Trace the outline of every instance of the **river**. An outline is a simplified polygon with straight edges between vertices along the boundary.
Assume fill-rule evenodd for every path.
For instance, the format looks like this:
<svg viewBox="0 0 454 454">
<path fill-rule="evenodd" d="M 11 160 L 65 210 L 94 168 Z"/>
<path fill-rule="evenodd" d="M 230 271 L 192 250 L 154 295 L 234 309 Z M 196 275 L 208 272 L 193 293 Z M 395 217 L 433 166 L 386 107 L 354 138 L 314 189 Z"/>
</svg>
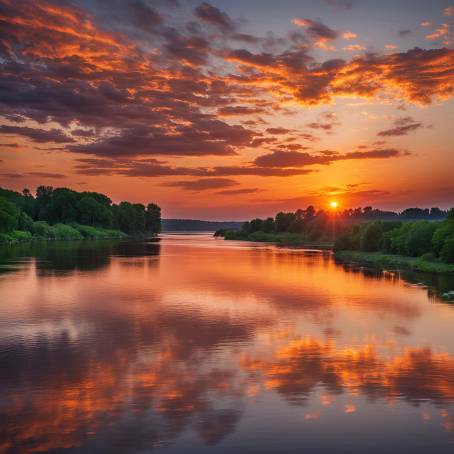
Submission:
<svg viewBox="0 0 454 454">
<path fill-rule="evenodd" d="M 340 452 L 357 453 L 410 452 L 454 453 L 454 307 L 438 296 L 454 287 L 453 278 L 360 269 L 336 263 L 329 252 L 278 247 L 267 244 L 227 241 L 204 234 L 164 234 L 159 241 L 117 241 L 53 242 L 0 248 L 0 452 L 55 452 L 262 453 Z"/>
</svg>

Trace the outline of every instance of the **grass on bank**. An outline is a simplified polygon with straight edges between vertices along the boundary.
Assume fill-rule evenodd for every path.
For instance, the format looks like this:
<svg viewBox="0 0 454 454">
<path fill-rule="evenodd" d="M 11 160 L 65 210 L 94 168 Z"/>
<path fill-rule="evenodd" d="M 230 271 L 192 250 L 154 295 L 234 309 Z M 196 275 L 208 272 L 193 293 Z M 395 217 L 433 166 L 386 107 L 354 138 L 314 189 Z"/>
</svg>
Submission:
<svg viewBox="0 0 454 454">
<path fill-rule="evenodd" d="M 6 233 L 0 233 L 0 243 L 8 243 L 24 241 L 37 240 L 63 239 L 70 240 L 93 239 L 103 239 L 124 238 L 128 236 L 119 230 L 96 227 L 75 223 L 67 224 L 59 223 L 54 225 L 50 225 L 44 221 L 34 221 L 30 231 L 16 230 Z"/>
<path fill-rule="evenodd" d="M 435 258 L 430 254 L 425 254 L 420 257 L 411 257 L 399 255 L 380 253 L 382 252 L 372 252 L 348 251 L 339 251 L 335 253 L 335 258 L 344 261 L 353 262 L 380 267 L 391 267 L 397 269 L 406 269 L 431 273 L 443 273 L 454 274 L 454 264 L 443 263 Z"/>
</svg>

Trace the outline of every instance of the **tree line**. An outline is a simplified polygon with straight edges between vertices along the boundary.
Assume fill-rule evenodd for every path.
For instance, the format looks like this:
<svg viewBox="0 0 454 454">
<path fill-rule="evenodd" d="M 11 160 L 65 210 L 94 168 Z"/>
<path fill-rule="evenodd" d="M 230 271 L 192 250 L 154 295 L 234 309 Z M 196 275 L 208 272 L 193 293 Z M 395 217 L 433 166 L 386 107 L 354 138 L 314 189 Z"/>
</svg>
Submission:
<svg viewBox="0 0 454 454">
<path fill-rule="evenodd" d="M 336 251 L 350 250 L 368 252 L 381 252 L 391 254 L 396 254 L 413 257 L 421 257 L 427 259 L 438 259 L 447 263 L 454 263 L 454 209 L 450 209 L 446 219 L 442 221 L 432 222 L 425 220 L 412 222 L 386 221 L 375 221 L 352 226 L 340 235 L 336 240 L 334 247 Z"/>
<path fill-rule="evenodd" d="M 354 250 L 370 252 L 380 251 L 388 253 L 417 257 L 425 255 L 450 263 L 454 262 L 454 209 L 447 211 L 436 208 L 427 209 L 415 208 L 408 208 L 399 213 L 388 211 L 383 211 L 369 207 L 346 210 L 339 213 L 322 210 L 316 211 L 312 205 L 305 209 L 299 209 L 294 212 L 280 212 L 274 217 L 263 219 L 257 218 L 244 223 L 240 229 L 235 230 L 221 229 L 215 232 L 215 236 L 222 236 L 226 239 L 291 243 L 316 242 L 335 242 L 335 250 Z"/>
<path fill-rule="evenodd" d="M 426 219 L 432 221 L 441 220 L 447 217 L 448 212 L 437 208 L 426 209 L 416 208 L 408 208 L 399 213 L 390 211 L 384 211 L 370 207 L 352 209 L 348 209 L 341 212 L 329 212 L 323 209 L 316 211 L 312 205 L 304 209 L 299 209 L 294 212 L 278 212 L 275 217 L 269 217 L 265 219 L 257 218 L 244 223 L 239 230 L 227 229 L 219 229 L 214 235 L 219 236 L 224 236 L 228 239 L 239 239 L 260 240 L 272 239 L 275 235 L 292 234 L 303 236 L 309 241 L 322 240 L 329 241 L 351 225 L 376 220 L 386 220 L 405 221 Z"/>
<path fill-rule="evenodd" d="M 115 205 L 109 197 L 101 193 L 84 191 L 80 192 L 66 188 L 54 188 L 50 186 L 39 186 L 34 196 L 27 188 L 20 192 L 0 188 L 0 240 L 17 239 L 25 239 L 31 237 L 60 238 L 104 237 L 113 236 L 147 234 L 153 235 L 161 232 L 161 211 L 158 205 L 150 203 L 146 206 L 142 204 L 124 201 Z"/>
</svg>

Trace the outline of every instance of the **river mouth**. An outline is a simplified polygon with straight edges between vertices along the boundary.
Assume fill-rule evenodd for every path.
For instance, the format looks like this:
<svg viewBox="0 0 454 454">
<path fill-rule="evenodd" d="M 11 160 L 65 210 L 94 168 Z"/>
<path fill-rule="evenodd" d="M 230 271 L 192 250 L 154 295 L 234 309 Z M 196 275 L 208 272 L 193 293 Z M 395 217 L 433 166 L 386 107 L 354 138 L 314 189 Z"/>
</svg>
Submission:
<svg viewBox="0 0 454 454">
<path fill-rule="evenodd" d="M 13 246 L 0 250 L 0 301 L 1 412 L 0 450 L 52 452 L 201 452 L 332 452 L 348 445 L 348 452 L 395 452 L 397 444 L 402 452 L 451 452 L 454 439 L 454 307 L 439 296 L 453 286 L 453 277 L 391 272 L 336 263 L 329 252 L 214 239 L 208 234 L 163 234 L 160 241 L 83 241 Z"/>
</svg>

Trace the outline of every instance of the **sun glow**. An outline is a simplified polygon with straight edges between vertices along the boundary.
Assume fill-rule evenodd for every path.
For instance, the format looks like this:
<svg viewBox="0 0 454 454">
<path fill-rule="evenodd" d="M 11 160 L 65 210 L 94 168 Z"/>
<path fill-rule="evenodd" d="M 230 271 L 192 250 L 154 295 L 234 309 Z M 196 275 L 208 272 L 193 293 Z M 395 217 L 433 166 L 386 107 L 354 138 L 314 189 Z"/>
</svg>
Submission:
<svg viewBox="0 0 454 454">
<path fill-rule="evenodd" d="M 333 209 L 337 209 L 339 205 L 337 201 L 331 201 L 329 204 L 330 208 Z"/>
</svg>

